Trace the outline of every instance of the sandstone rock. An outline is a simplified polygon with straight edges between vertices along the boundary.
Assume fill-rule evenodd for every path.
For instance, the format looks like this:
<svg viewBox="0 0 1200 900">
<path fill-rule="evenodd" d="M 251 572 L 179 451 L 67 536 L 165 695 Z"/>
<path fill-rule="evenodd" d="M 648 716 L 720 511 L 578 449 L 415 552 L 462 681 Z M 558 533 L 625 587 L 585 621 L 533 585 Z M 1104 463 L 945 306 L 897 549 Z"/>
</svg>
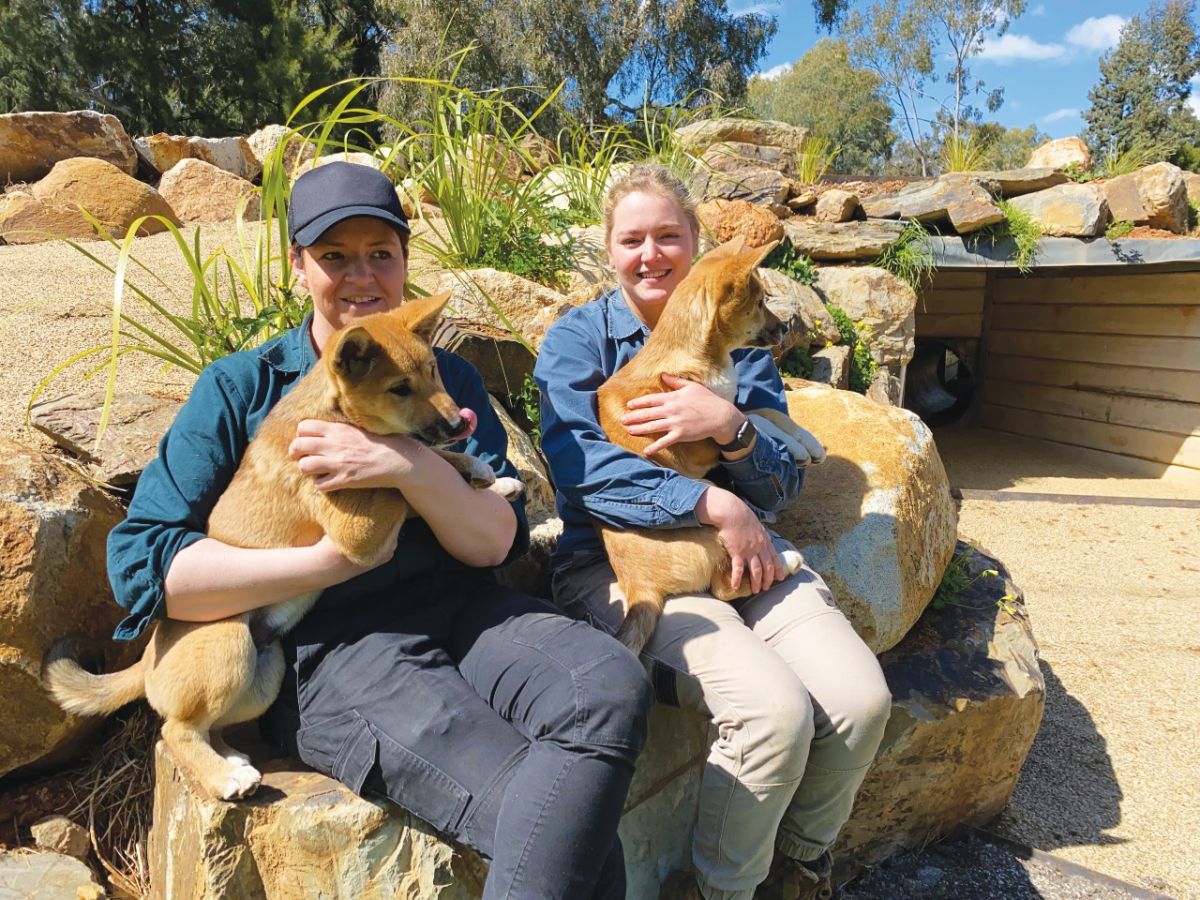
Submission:
<svg viewBox="0 0 1200 900">
<path fill-rule="evenodd" d="M 1091 237 L 1102 234 L 1109 217 L 1109 209 L 1102 189 L 1092 184 L 1075 184 L 1071 183 L 1015 198 L 1010 202 L 1013 207 L 1029 214 L 1041 228 L 1044 235 L 1057 236 Z"/>
<path fill-rule="evenodd" d="M 59 853 L 47 852 L 30 853 L 0 850 L 0 895 L 7 900 L 98 900 L 106 895 L 89 868 L 81 861 Z"/>
<path fill-rule="evenodd" d="M 789 379 L 792 389 L 786 393 L 790 417 L 816 435 L 829 452 L 825 462 L 808 470 L 802 498 L 781 514 L 775 528 L 798 546 L 807 561 L 829 584 L 840 607 L 876 654 L 895 646 L 918 619 L 932 597 L 955 546 L 956 512 L 947 477 L 929 429 L 911 411 L 877 405 L 856 393 Z"/>
<path fill-rule="evenodd" d="M 76 744 L 100 723 L 95 719 L 84 720 L 65 714 L 41 688 L 39 676 L 43 655 L 55 641 L 72 633 L 102 644 L 111 653 L 106 672 L 131 664 L 141 650 L 137 643 L 112 644 L 110 635 L 123 614 L 113 600 L 105 572 L 105 544 L 108 532 L 125 515 L 119 503 L 62 463 L 12 442 L 0 439 L 0 722 L 0 777 L 18 768 L 58 761 L 78 748 Z"/>
<path fill-rule="evenodd" d="M 1185 183 L 1188 201 L 1193 204 L 1200 205 L 1200 174 L 1192 172 L 1185 171 L 1181 173 Z"/>
<path fill-rule="evenodd" d="M 887 220 L 856 221 L 839 223 L 828 223 L 816 221 L 813 217 L 794 217 L 783 222 L 785 234 L 797 251 L 816 260 L 874 259 L 885 249 L 897 240 L 905 227 L 904 223 Z"/>
<path fill-rule="evenodd" d="M 572 267 L 568 274 L 566 293 L 573 299 L 590 299 L 602 289 L 615 284 L 615 274 L 610 264 L 604 241 L 604 227 L 600 225 L 586 226 L 573 226 L 567 231 L 572 241 Z"/>
<path fill-rule="evenodd" d="M 247 142 L 260 167 L 264 166 L 267 160 L 277 149 L 282 142 L 287 141 L 283 154 L 283 162 L 290 176 L 298 166 L 309 163 L 315 156 L 313 144 L 304 139 L 297 133 L 283 125 L 271 124 L 253 133 L 247 138 Z"/>
<path fill-rule="evenodd" d="M 444 273 L 433 292 L 452 291 L 448 309 L 449 314 L 498 328 L 507 328 L 501 314 L 534 346 L 538 346 L 547 329 L 571 303 L 566 296 L 549 288 L 507 272 L 486 268 Z"/>
<path fill-rule="evenodd" d="M 158 188 L 159 192 L 183 222 L 210 222 L 235 221 L 239 202 L 245 197 L 244 219 L 248 221 L 258 220 L 260 206 L 259 197 L 250 181 L 232 174 L 200 159 L 188 158 L 180 161 L 163 175 Z"/>
<path fill-rule="evenodd" d="M 762 145 L 737 141 L 725 141 L 711 146 L 704 153 L 702 158 L 705 164 L 721 171 L 734 171 L 747 166 L 772 169 L 793 178 L 796 172 L 796 153 L 779 146 Z"/>
<path fill-rule="evenodd" d="M 1057 169 L 1049 167 L 1036 167 L 995 171 L 991 170 L 970 173 L 980 181 L 995 185 L 1000 196 L 1009 198 L 1042 190 L 1069 182 L 1071 178 Z"/>
<path fill-rule="evenodd" d="M 851 349 L 844 345 L 836 345 L 824 348 L 812 354 L 814 364 L 811 380 L 815 382 L 827 384 L 834 388 L 845 390 L 849 388 L 850 364 Z"/>
<path fill-rule="evenodd" d="M 744 200 L 712 200 L 700 205 L 697 212 L 701 225 L 709 231 L 719 245 L 739 235 L 743 238 L 747 247 L 758 247 L 782 239 L 784 230 L 780 220 L 770 210 Z"/>
<path fill-rule="evenodd" d="M 137 170 L 137 159 L 133 144 L 116 116 L 86 110 L 69 112 L 19 112 L 0 115 L 0 182 L 33 182 L 49 173 L 57 162 L 75 157 L 93 157 L 107 161 L 131 176 Z"/>
<path fill-rule="evenodd" d="M 869 400 L 883 406 L 897 407 L 901 405 L 900 401 L 901 385 L 899 379 L 891 374 L 885 367 L 881 367 L 873 375 L 864 396 Z"/>
<path fill-rule="evenodd" d="M 928 609 L 899 645 L 879 657 L 894 700 L 882 745 L 858 794 L 850 821 L 843 829 L 834 850 L 841 879 L 890 856 L 901 847 L 916 850 L 962 825 L 984 825 L 1006 806 L 1041 721 L 1045 700 L 1045 681 L 1038 664 L 1038 650 L 1020 593 L 1000 563 L 960 542 L 959 551 L 969 556 L 972 575 L 994 568 L 1000 577 L 983 577 L 961 594 L 957 605 L 940 610 Z"/>
<path fill-rule="evenodd" d="M 1111 179 L 1103 183 L 1103 190 L 1113 219 L 1168 230 L 1178 234 L 1186 232 L 1188 220 L 1188 187 L 1179 168 L 1167 162 L 1160 162 L 1142 168 L 1130 174 Z"/>
<path fill-rule="evenodd" d="M 381 170 L 383 166 L 383 159 L 372 154 L 358 151 L 332 151 L 317 157 L 307 164 L 298 165 L 296 169 L 296 177 L 309 169 L 333 162 L 345 162 L 362 165 Z"/>
<path fill-rule="evenodd" d="M 554 143 L 532 132 L 528 132 L 523 137 L 520 143 L 521 150 L 527 155 L 524 168 L 528 174 L 535 174 L 560 163 L 560 159 L 557 148 Z"/>
<path fill-rule="evenodd" d="M 783 345 L 778 350 L 779 354 L 785 353 L 794 346 L 810 346 L 816 344 L 837 343 L 840 339 L 840 335 L 827 308 L 812 287 L 801 283 L 774 269 L 758 268 L 758 275 L 763 281 L 768 293 L 767 300 L 768 307 L 788 326 Z"/>
<path fill-rule="evenodd" d="M 726 170 L 712 169 L 702 170 L 693 177 L 691 187 L 693 193 L 704 200 L 722 199 L 729 200 L 746 200 L 756 204 L 773 205 L 782 203 L 792 194 L 793 180 L 775 170 L 755 165 L 747 164 Z"/>
<path fill-rule="evenodd" d="M 287 900 L 315 897 L 404 898 L 411 900 L 474 900 L 479 897 L 487 868 L 476 853 L 439 837 L 430 826 L 385 800 L 365 801 L 331 779 L 309 771 L 292 760 L 272 759 L 266 748 L 245 748 L 265 774 L 262 788 L 248 801 L 225 803 L 201 798 L 174 763 L 161 741 L 155 752 L 154 824 L 150 839 L 149 865 L 154 897 L 237 898 L 269 897 Z M 652 897 L 657 894 L 662 860 L 670 860 L 669 871 L 687 860 L 700 764 L 707 749 L 707 725 L 699 716 L 659 706 L 652 713 L 647 748 L 639 758 L 620 831 L 626 852 L 630 897 Z"/>
<path fill-rule="evenodd" d="M 809 134 L 808 129 L 789 125 L 780 121 L 731 118 L 718 118 L 693 123 L 676 130 L 676 137 L 682 146 L 694 153 L 701 154 L 715 143 L 732 142 L 779 147 L 792 153 L 802 153 Z"/>
<path fill-rule="evenodd" d="M 254 180 L 261 172 L 262 166 L 246 138 L 239 136 L 218 138 L 194 137 L 183 135 L 171 135 L 161 132 L 149 136 L 136 138 L 135 143 L 138 153 L 155 171 L 164 174 L 174 167 L 183 159 L 198 159 L 245 180 Z"/>
<path fill-rule="evenodd" d="M 508 436 L 508 458 L 517 469 L 525 488 L 526 515 L 532 527 L 547 521 L 556 515 L 555 491 L 549 479 L 544 462 L 528 434 L 522 430 L 499 401 L 492 397 L 491 404 Z"/>
<path fill-rule="evenodd" d="M 164 199 L 153 189 L 126 174 L 111 164 L 100 159 L 79 157 L 59 162 L 45 178 L 33 185 L 28 192 L 14 192 L 0 212 L 0 235 L 10 243 L 30 243 L 61 236 L 84 240 L 98 239 L 94 230 L 80 211 L 84 207 L 117 237 L 123 237 L 131 223 L 143 215 L 159 215 L 176 224 L 178 219 Z M 149 219 L 142 224 L 138 234 L 152 234 L 165 230 L 165 225 L 157 219 Z"/>
<path fill-rule="evenodd" d="M 785 204 L 791 212 L 797 212 L 815 204 L 818 198 L 817 192 L 810 187 L 801 186 L 797 188 L 793 185 L 793 189 Z"/>
<path fill-rule="evenodd" d="M 42 818 L 29 828 L 36 844 L 40 849 L 52 851 L 85 861 L 90 849 L 90 839 L 86 830 L 65 816 L 53 815 Z"/>
<path fill-rule="evenodd" d="M 158 443 L 178 412 L 181 402 L 142 394 L 115 394 L 101 445 L 97 448 L 95 444 L 104 398 L 103 390 L 88 393 L 65 395 L 37 402 L 31 409 L 31 425 L 86 463 L 90 477 L 116 487 L 126 487 L 134 484 L 145 467 L 156 455 Z"/>
<path fill-rule="evenodd" d="M 435 331 L 434 345 L 455 352 L 469 362 L 480 372 L 487 390 L 494 396 L 505 397 L 520 392 L 527 376 L 532 374 L 535 356 L 508 331 L 476 323 L 463 318 L 443 317 Z"/>
<path fill-rule="evenodd" d="M 884 269 L 872 266 L 819 268 L 815 287 L 825 304 L 841 308 L 855 324 L 862 323 L 869 329 L 870 356 L 878 363 L 898 370 L 911 359 L 914 351 L 916 294 L 907 283 Z"/>
<path fill-rule="evenodd" d="M 860 202 L 858 195 L 852 192 L 839 189 L 831 189 L 823 192 L 816 201 L 815 219 L 820 222 L 840 223 L 851 220 L 859 208 Z"/>
<path fill-rule="evenodd" d="M 868 217 L 916 219 L 923 222 L 932 222 L 947 219 L 957 233 L 968 233 L 1003 220 L 1003 216 L 988 192 L 975 179 L 965 175 L 945 175 L 932 182 L 918 182 L 891 194 L 880 194 L 862 199 L 862 208 Z"/>
<path fill-rule="evenodd" d="M 1034 150 L 1026 164 L 1026 168 L 1050 167 L 1059 169 L 1075 163 L 1079 170 L 1084 172 L 1091 171 L 1093 164 L 1092 156 L 1086 145 L 1079 137 L 1072 136 L 1046 142 Z"/>
</svg>

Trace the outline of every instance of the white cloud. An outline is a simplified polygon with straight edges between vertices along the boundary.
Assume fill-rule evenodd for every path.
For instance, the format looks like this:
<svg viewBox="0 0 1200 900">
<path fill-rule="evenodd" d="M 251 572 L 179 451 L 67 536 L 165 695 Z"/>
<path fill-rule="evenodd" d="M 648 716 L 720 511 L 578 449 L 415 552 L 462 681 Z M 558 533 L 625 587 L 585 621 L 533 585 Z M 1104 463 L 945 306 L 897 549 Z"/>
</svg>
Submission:
<svg viewBox="0 0 1200 900">
<path fill-rule="evenodd" d="M 1066 40 L 1070 43 L 1093 51 L 1105 51 L 1117 45 L 1120 33 L 1127 20 L 1118 15 L 1110 14 L 1102 17 L 1091 17 L 1072 27 L 1066 32 Z"/>
<path fill-rule="evenodd" d="M 775 66 L 765 71 L 757 73 L 758 77 L 769 80 L 777 78 L 781 75 L 793 65 L 792 63 L 784 63 Z"/>
<path fill-rule="evenodd" d="M 779 5 L 776 3 L 757 3 L 735 10 L 730 10 L 730 14 L 734 17 L 739 17 L 749 15 L 771 16 L 776 15 L 779 11 Z"/>
<path fill-rule="evenodd" d="M 1200 97 L 1194 93 L 1186 100 L 1187 104 L 1192 110 L 1197 117 L 1200 117 Z"/>
<path fill-rule="evenodd" d="M 1045 124 L 1056 122 L 1066 119 L 1079 117 L 1081 111 L 1077 108 L 1066 107 L 1058 109 L 1042 117 L 1040 121 Z"/>
<path fill-rule="evenodd" d="M 1026 35 L 1019 35 L 1008 33 L 994 39 L 985 39 L 979 58 L 1003 64 L 1019 61 L 1039 61 L 1060 58 L 1065 54 L 1064 45 L 1054 43 L 1043 44 Z"/>
<path fill-rule="evenodd" d="M 1039 3 L 1033 7 L 1029 14 L 1034 17 L 1042 16 L 1045 14 L 1046 10 L 1045 4 Z"/>
</svg>

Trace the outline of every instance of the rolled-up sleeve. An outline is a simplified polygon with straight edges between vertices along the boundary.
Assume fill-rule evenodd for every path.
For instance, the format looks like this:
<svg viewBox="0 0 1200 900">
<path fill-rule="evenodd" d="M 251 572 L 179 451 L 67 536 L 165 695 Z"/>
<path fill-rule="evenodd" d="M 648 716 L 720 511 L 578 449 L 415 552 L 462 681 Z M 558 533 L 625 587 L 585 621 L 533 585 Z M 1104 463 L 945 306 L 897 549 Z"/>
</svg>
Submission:
<svg viewBox="0 0 1200 900">
<path fill-rule="evenodd" d="M 118 624 L 114 638 L 125 640 L 136 638 L 155 619 L 165 616 L 164 584 L 167 571 L 179 551 L 204 537 L 209 514 L 232 477 L 247 439 L 240 410 L 245 404 L 234 401 L 232 383 L 226 381 L 211 367 L 202 372 L 190 396 L 159 444 L 158 454 L 141 475 L 126 518 L 109 533 L 107 545 L 108 573 L 116 600 L 130 614 Z"/>
<path fill-rule="evenodd" d="M 722 461 L 722 467 L 730 478 L 735 491 L 755 507 L 763 518 L 774 521 L 775 514 L 789 505 L 798 495 L 803 483 L 803 470 L 797 467 L 795 459 L 781 441 L 761 432 L 753 450 L 748 456 L 734 461 Z M 776 366 L 767 350 L 737 350 L 733 355 L 737 374 L 738 388 L 735 405 L 745 413 L 758 409 L 772 409 L 787 413 L 783 382 Z"/>
<path fill-rule="evenodd" d="M 621 527 L 680 527 L 696 525 L 695 506 L 708 485 L 657 465 L 609 441 L 600 426 L 594 392 L 608 377 L 601 354 L 603 340 L 581 316 L 569 315 L 551 328 L 541 346 L 534 372 L 541 395 L 542 448 L 556 486 L 566 500 L 606 524 Z"/>
</svg>

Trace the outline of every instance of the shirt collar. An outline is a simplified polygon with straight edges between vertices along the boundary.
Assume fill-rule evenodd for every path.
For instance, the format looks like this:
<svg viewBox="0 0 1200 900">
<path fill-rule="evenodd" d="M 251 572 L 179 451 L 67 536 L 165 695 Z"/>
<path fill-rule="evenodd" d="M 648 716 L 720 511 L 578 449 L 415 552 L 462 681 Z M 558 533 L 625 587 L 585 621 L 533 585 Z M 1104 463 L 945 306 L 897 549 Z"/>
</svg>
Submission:
<svg viewBox="0 0 1200 900">
<path fill-rule="evenodd" d="M 619 288 L 609 291 L 605 299 L 607 306 L 606 314 L 608 331 L 612 337 L 618 339 L 627 339 L 639 333 L 648 334 L 649 330 L 641 320 L 633 313 Z"/>
<path fill-rule="evenodd" d="M 317 356 L 311 337 L 311 327 L 313 314 L 309 312 L 305 317 L 301 325 L 281 335 L 262 346 L 259 351 L 260 357 L 271 367 L 282 373 L 294 373 L 303 374 L 310 370 L 316 362 Z"/>
</svg>

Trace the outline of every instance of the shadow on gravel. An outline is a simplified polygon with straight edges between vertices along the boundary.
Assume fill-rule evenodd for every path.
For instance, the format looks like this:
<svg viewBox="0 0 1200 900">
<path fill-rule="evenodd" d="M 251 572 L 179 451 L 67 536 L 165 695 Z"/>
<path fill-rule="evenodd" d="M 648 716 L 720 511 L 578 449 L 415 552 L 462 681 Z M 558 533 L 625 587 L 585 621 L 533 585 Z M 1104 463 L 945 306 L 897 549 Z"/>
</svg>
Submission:
<svg viewBox="0 0 1200 900">
<path fill-rule="evenodd" d="M 1009 804 L 992 830 L 1022 844 L 1048 851 L 1067 846 L 1124 843 L 1105 832 L 1120 823 L 1123 793 L 1117 781 L 1106 744 L 1087 709 L 1067 692 L 1047 661 L 1039 661 L 1046 683 L 1046 708 L 1040 728 Z"/>
</svg>

